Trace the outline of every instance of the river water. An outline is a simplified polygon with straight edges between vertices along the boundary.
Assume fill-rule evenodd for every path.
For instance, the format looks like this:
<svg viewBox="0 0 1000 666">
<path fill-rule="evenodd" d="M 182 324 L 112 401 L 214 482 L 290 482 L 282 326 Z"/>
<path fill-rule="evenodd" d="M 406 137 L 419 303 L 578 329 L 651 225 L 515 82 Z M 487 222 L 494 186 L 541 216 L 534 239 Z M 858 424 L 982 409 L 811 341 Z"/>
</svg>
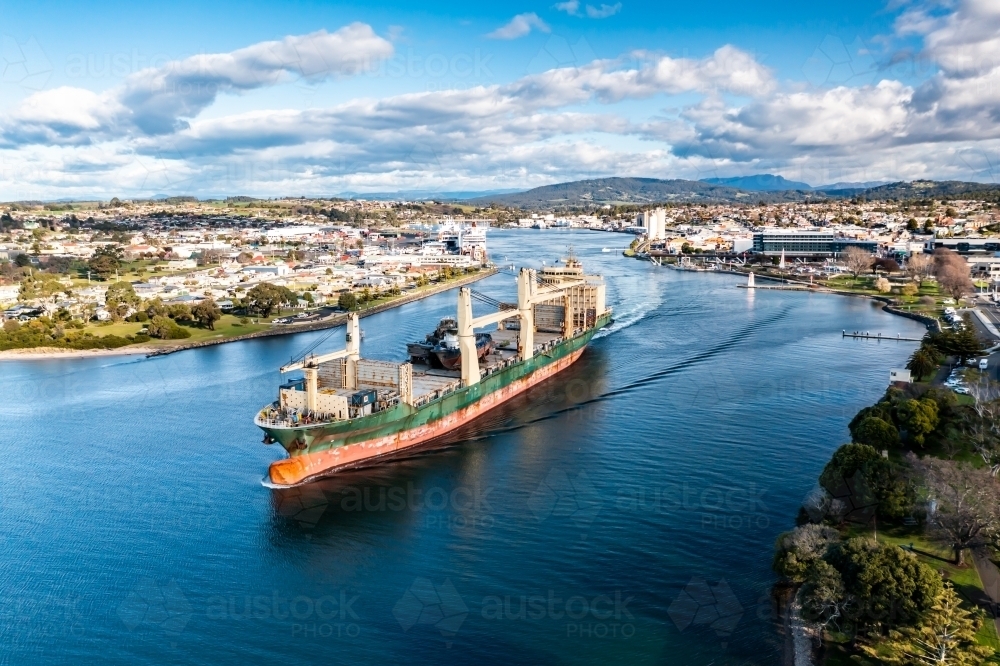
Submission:
<svg viewBox="0 0 1000 666">
<path fill-rule="evenodd" d="M 901 366 L 916 343 L 842 339 L 842 329 L 919 337 L 922 326 L 881 312 L 865 299 L 740 288 L 738 276 L 678 272 L 620 256 L 628 236 L 581 231 L 491 231 L 490 248 L 497 263 L 539 266 L 574 250 L 588 269 L 605 274 L 616 319 L 572 368 L 475 424 L 440 450 L 289 491 L 268 490 L 259 483 L 279 451 L 263 445 L 251 418 L 276 394 L 280 365 L 329 331 L 242 342 L 151 359 L 113 358 L 0 363 L 3 477 L 0 492 L 0 663 L 246 663 L 267 660 L 296 663 L 475 663 L 778 664 L 782 647 L 769 600 L 771 545 L 792 520 L 831 452 L 846 439 L 850 416 L 885 390 L 889 368 Z M 453 291 L 362 320 L 365 357 L 402 360 L 406 341 L 419 338 L 455 308 Z M 493 297 L 514 299 L 515 278 L 502 272 L 474 286 Z M 340 328 L 319 347 L 332 350 L 344 342 Z"/>
</svg>

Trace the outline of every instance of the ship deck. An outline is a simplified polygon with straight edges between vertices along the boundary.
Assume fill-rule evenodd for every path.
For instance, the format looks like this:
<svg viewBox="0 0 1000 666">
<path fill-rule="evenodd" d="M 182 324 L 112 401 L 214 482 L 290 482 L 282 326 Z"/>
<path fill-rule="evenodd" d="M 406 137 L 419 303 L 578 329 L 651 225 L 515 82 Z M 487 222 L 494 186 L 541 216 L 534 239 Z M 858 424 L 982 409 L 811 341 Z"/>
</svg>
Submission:
<svg viewBox="0 0 1000 666">
<path fill-rule="evenodd" d="M 420 364 L 413 364 L 413 392 L 415 403 L 420 404 L 433 400 L 460 387 L 461 383 L 461 370 L 452 371 L 435 368 Z M 479 362 L 481 375 L 485 377 L 517 362 L 517 330 L 494 330 L 490 331 L 494 344 L 494 351 Z M 535 332 L 535 354 L 540 353 L 562 340 L 562 335 L 543 332 Z"/>
<path fill-rule="evenodd" d="M 430 402 L 461 388 L 461 371 L 435 368 L 422 364 L 412 364 L 412 390 L 414 407 Z M 518 330 L 491 330 L 495 350 L 479 362 L 481 377 L 486 377 L 518 362 L 517 346 Z M 293 427 L 319 424 L 326 421 L 271 407 L 263 410 L 256 419 L 258 425 L 264 427 Z M 536 355 L 544 352 L 564 340 L 561 334 L 536 331 L 534 335 L 534 346 Z M 319 393 L 333 393 L 347 395 L 366 389 L 385 389 L 384 385 L 380 386 L 359 382 L 357 388 L 349 389 L 319 388 Z"/>
</svg>

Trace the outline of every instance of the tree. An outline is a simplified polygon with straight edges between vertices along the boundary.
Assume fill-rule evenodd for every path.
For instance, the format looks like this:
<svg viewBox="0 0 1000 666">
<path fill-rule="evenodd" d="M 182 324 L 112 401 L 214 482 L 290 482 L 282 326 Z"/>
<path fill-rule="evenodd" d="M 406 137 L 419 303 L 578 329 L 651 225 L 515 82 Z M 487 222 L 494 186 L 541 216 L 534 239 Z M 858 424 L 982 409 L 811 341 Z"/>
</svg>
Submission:
<svg viewBox="0 0 1000 666">
<path fill-rule="evenodd" d="M 855 507 L 873 506 L 881 515 L 889 517 L 901 517 L 909 511 L 912 505 L 912 487 L 897 471 L 889 460 L 885 459 L 871 444 L 851 443 L 839 447 L 820 475 L 819 484 L 832 496 L 838 498 L 848 497 Z"/>
<path fill-rule="evenodd" d="M 968 384 L 969 394 L 973 399 L 973 414 L 970 426 L 973 444 L 977 452 L 989 468 L 992 475 L 995 479 L 1000 471 L 1000 385 L 985 373 L 979 373 Z"/>
<path fill-rule="evenodd" d="M 802 583 L 806 581 L 811 569 L 826 553 L 829 547 L 840 540 L 839 533 L 834 529 L 825 525 L 807 524 L 780 535 L 777 540 L 772 568 L 777 573 L 792 583 Z"/>
<path fill-rule="evenodd" d="M 961 298 L 965 295 L 974 291 L 974 286 L 970 277 L 970 268 L 967 262 L 958 254 L 946 248 L 938 248 L 934 253 L 935 276 L 943 289 L 956 300 Z"/>
<path fill-rule="evenodd" d="M 831 624 L 840 629 L 840 621 L 853 605 L 853 601 L 845 592 L 843 579 L 839 571 L 825 560 L 821 559 L 817 561 L 810 567 L 807 580 L 802 587 L 803 615 L 810 621 L 820 623 L 824 628 Z"/>
<path fill-rule="evenodd" d="M 340 294 L 338 300 L 338 306 L 343 309 L 349 311 L 354 310 L 357 306 L 357 299 L 352 292 L 347 291 Z"/>
<path fill-rule="evenodd" d="M 899 264 L 894 259 L 888 258 L 879 258 L 874 261 L 874 267 L 890 273 L 896 272 L 900 270 Z"/>
<path fill-rule="evenodd" d="M 964 565 L 964 550 L 986 544 L 997 535 L 1000 527 L 1000 492 L 988 470 L 974 468 L 968 464 L 927 457 L 919 459 L 910 453 L 909 460 L 928 496 L 937 503 L 936 509 L 928 518 L 928 524 L 939 539 L 947 543 L 954 550 L 956 565 Z"/>
<path fill-rule="evenodd" d="M 290 304 L 294 301 L 289 298 L 289 294 L 294 295 L 290 290 L 266 283 L 262 283 L 255 286 L 247 292 L 246 301 L 248 310 L 255 312 L 264 317 L 268 317 L 283 304 Z"/>
<path fill-rule="evenodd" d="M 878 277 L 875 281 L 874 285 L 877 291 L 881 293 L 889 293 L 892 288 L 891 284 L 888 279 L 882 277 Z"/>
<path fill-rule="evenodd" d="M 869 270 L 873 263 L 873 256 L 866 250 L 856 246 L 850 246 L 843 252 L 843 258 L 845 265 L 855 278 Z"/>
<path fill-rule="evenodd" d="M 150 337 L 162 339 L 181 339 L 190 337 L 190 332 L 177 324 L 176 322 L 169 318 L 164 316 L 157 316 L 152 318 L 147 327 L 147 331 Z"/>
<path fill-rule="evenodd" d="M 120 246 L 106 245 L 98 249 L 93 256 L 88 262 L 88 266 L 91 272 L 99 278 L 103 280 L 108 278 L 120 269 L 124 256 L 124 251 Z"/>
<path fill-rule="evenodd" d="M 192 308 L 191 313 L 193 317 L 201 326 L 214 330 L 214 325 L 222 316 L 222 312 L 220 308 L 214 300 L 210 298 L 206 298 Z"/>
<path fill-rule="evenodd" d="M 105 299 L 105 305 L 107 310 L 116 321 L 119 321 L 128 315 L 130 310 L 138 308 L 141 302 L 140 298 L 135 292 L 133 287 L 130 283 L 123 281 L 112 283 L 107 289 Z"/>
<path fill-rule="evenodd" d="M 915 351 L 906 365 L 918 382 L 923 380 L 924 377 L 932 373 L 936 370 L 937 366 L 936 360 L 930 352 L 923 346 Z"/>
<path fill-rule="evenodd" d="M 938 405 L 932 398 L 923 398 L 921 399 L 910 399 L 900 402 L 896 410 L 901 427 L 907 431 L 908 438 L 922 448 L 925 442 L 925 436 L 935 430 L 939 422 Z"/>
<path fill-rule="evenodd" d="M 946 584 L 931 607 L 915 626 L 890 631 L 888 640 L 861 644 L 861 650 L 881 663 L 905 665 L 940 665 L 973 666 L 981 664 L 994 654 L 994 650 L 977 642 L 976 635 L 983 621 L 982 611 L 970 612 L 961 608 L 961 600 L 950 584 Z"/>
<path fill-rule="evenodd" d="M 144 304 L 144 310 L 149 318 L 151 319 L 157 316 L 168 316 L 168 310 L 167 306 L 163 304 L 162 300 L 158 298 L 148 300 Z"/>
<path fill-rule="evenodd" d="M 980 355 L 983 349 L 982 343 L 977 336 L 969 315 L 964 316 L 965 325 L 961 330 L 955 333 L 954 340 L 953 353 L 959 356 L 960 362 L 964 364 L 967 359 Z"/>
<path fill-rule="evenodd" d="M 20 253 L 15 256 L 14 261 L 15 265 L 19 267 L 27 267 L 31 265 L 31 260 L 28 254 Z"/>
<path fill-rule="evenodd" d="M 877 417 L 868 417 L 859 424 L 854 438 L 857 443 L 867 444 L 877 449 L 888 449 L 899 445 L 899 432 L 893 424 Z"/>
<path fill-rule="evenodd" d="M 189 305 L 182 303 L 167 305 L 168 316 L 175 321 L 195 321 L 190 307 Z"/>
<path fill-rule="evenodd" d="M 856 604 L 855 614 L 857 629 L 873 631 L 910 625 L 932 606 L 942 589 L 942 582 L 936 571 L 921 562 L 912 554 L 893 544 L 881 543 L 866 536 L 851 538 L 833 547 L 825 560 L 840 573 L 845 596 Z"/>
<path fill-rule="evenodd" d="M 906 264 L 906 273 L 921 286 L 923 281 L 933 273 L 934 262 L 933 258 L 929 255 L 923 253 L 911 255 Z"/>
</svg>

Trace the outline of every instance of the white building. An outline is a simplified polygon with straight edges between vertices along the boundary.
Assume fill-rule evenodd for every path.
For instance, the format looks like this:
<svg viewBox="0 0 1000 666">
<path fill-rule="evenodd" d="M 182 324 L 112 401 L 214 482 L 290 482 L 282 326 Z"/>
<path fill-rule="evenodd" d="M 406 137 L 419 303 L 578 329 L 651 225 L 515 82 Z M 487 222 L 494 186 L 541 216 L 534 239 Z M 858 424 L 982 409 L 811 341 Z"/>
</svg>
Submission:
<svg viewBox="0 0 1000 666">
<path fill-rule="evenodd" d="M 666 215 L 666 209 L 659 208 L 654 210 L 641 213 L 636 220 L 638 224 L 645 228 L 647 237 L 650 241 L 661 240 L 665 239 Z"/>
</svg>

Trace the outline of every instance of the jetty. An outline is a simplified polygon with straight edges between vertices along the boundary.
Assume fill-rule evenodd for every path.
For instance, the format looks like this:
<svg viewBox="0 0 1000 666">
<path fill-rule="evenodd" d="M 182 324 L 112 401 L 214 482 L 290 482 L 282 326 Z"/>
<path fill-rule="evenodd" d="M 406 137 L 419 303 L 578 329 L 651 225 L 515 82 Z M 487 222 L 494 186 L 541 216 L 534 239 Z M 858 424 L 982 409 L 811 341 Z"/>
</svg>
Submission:
<svg viewBox="0 0 1000 666">
<path fill-rule="evenodd" d="M 921 339 L 916 338 L 902 337 L 899 333 L 895 336 L 885 336 L 880 333 L 858 332 L 847 333 L 845 329 L 842 332 L 842 337 L 847 338 L 868 339 L 894 341 L 900 341 L 921 342 Z"/>
</svg>

